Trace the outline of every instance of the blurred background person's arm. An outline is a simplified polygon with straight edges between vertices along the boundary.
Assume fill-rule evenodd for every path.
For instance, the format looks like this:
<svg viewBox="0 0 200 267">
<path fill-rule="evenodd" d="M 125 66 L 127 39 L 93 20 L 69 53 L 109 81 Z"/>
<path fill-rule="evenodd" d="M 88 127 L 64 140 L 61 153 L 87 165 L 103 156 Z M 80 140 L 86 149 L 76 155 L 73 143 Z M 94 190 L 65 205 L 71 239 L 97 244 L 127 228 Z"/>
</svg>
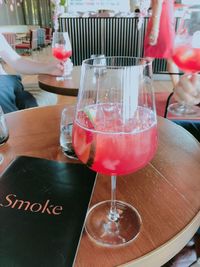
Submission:
<svg viewBox="0 0 200 267">
<path fill-rule="evenodd" d="M 13 68 L 14 68 L 17 73 L 24 74 L 38 74 L 42 73 L 47 74 L 58 76 L 62 76 L 63 74 L 63 70 L 64 68 L 62 63 L 56 60 L 50 60 L 49 62 L 45 62 L 35 61 L 30 59 L 24 58 L 18 54 L 12 48 L 7 42 L 3 35 L 1 33 L 0 35 L 0 57 L 9 65 Z"/>
<path fill-rule="evenodd" d="M 196 105 L 200 103 L 200 77 L 198 74 L 195 74 L 191 75 L 184 75 L 182 76 L 177 84 L 174 89 L 174 96 L 176 100 L 180 103 L 183 103 L 189 105 Z"/>
</svg>

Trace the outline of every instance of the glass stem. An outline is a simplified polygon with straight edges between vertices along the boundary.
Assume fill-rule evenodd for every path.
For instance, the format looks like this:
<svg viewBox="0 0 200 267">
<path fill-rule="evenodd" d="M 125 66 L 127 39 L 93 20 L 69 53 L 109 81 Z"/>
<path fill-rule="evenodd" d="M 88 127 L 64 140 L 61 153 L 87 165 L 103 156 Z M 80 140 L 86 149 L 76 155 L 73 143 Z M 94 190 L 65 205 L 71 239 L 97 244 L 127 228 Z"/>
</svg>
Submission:
<svg viewBox="0 0 200 267">
<path fill-rule="evenodd" d="M 113 175 L 111 177 L 111 204 L 110 211 L 108 216 L 110 221 L 116 222 L 119 218 L 119 214 L 117 210 L 116 203 L 116 177 L 117 176 Z"/>
</svg>

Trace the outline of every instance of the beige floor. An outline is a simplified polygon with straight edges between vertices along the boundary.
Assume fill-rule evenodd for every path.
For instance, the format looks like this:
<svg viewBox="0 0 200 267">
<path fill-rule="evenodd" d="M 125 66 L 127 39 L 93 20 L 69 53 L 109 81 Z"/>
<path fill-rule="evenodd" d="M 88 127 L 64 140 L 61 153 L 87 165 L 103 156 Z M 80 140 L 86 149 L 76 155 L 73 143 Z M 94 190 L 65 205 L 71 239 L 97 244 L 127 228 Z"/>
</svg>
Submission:
<svg viewBox="0 0 200 267">
<path fill-rule="evenodd" d="M 155 77 L 154 81 L 153 79 L 153 84 L 155 92 L 171 92 L 172 90 L 172 84 L 170 80 L 164 80 L 162 79 L 166 77 L 161 77 L 160 81 L 159 78 L 160 77 Z M 53 60 L 53 58 L 51 52 L 51 47 L 45 47 L 47 48 L 43 48 L 41 51 L 37 52 L 33 52 L 33 54 L 32 55 L 27 57 L 28 59 L 33 60 L 45 61 Z M 22 75 L 23 83 L 25 86 L 26 87 L 32 87 L 30 86 L 38 87 L 38 84 L 37 75 Z M 57 95 L 57 103 L 73 103 L 77 100 L 76 99 L 75 97 L 63 96 Z M 9 74 L 15 74 L 15 72 L 12 68 L 5 64 L 4 67 Z"/>
</svg>

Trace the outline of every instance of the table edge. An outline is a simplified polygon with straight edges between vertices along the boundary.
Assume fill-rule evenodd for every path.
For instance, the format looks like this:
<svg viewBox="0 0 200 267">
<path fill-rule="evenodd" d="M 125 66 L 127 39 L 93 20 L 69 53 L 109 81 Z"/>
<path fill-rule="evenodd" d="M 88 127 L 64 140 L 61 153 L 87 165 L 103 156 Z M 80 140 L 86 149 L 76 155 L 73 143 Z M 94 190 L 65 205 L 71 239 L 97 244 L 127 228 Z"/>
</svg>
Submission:
<svg viewBox="0 0 200 267">
<path fill-rule="evenodd" d="M 74 89 L 64 88 L 60 87 L 52 86 L 45 84 L 38 80 L 38 84 L 41 89 L 45 91 L 47 91 L 51 93 L 62 95 L 69 96 L 77 96 L 78 94 L 78 89 L 72 88 Z"/>
<path fill-rule="evenodd" d="M 154 267 L 160 267 L 172 258 L 190 241 L 191 237 L 195 234 L 199 227 L 200 223 L 200 210 L 195 217 L 193 219 L 184 229 L 171 239 L 170 240 L 154 250 L 137 259 L 134 260 L 123 264 L 122 265 L 118 265 L 118 267 L 141 267 L 145 266 Z"/>
</svg>

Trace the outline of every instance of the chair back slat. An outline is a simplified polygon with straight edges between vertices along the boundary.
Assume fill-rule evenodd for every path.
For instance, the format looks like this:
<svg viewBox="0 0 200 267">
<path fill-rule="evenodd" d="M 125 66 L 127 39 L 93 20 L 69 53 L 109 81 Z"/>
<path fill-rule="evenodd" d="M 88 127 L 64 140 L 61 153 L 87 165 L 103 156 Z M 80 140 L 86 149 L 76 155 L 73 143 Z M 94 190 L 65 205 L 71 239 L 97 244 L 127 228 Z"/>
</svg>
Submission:
<svg viewBox="0 0 200 267">
<path fill-rule="evenodd" d="M 30 39 L 31 45 L 31 49 L 34 50 L 38 48 L 38 43 L 37 30 L 30 30 L 31 34 L 31 41 Z"/>
<path fill-rule="evenodd" d="M 6 33 L 2 33 L 5 38 L 12 48 L 15 49 L 16 41 L 16 33 L 10 32 L 4 32 Z"/>
</svg>

